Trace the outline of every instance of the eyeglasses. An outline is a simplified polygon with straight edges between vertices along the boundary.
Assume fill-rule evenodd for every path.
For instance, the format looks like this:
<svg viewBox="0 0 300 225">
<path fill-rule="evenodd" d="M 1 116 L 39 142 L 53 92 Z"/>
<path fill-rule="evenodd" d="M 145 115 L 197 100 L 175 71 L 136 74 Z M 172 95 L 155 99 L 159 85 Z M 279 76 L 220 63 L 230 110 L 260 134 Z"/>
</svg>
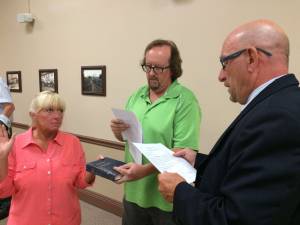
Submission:
<svg viewBox="0 0 300 225">
<path fill-rule="evenodd" d="M 150 73 L 152 69 L 154 73 L 157 74 L 163 73 L 164 71 L 165 70 L 171 67 L 169 66 L 163 67 L 152 65 L 141 65 L 142 68 L 144 72 L 149 73 Z"/>
<path fill-rule="evenodd" d="M 240 50 L 229 55 L 228 56 L 220 57 L 220 60 L 223 70 L 225 69 L 227 64 L 228 64 L 228 61 L 234 59 L 238 57 L 244 52 L 248 49 L 243 49 L 241 50 Z M 257 51 L 259 51 L 270 57 L 272 56 L 272 53 L 269 52 L 263 49 L 259 48 L 256 47 Z"/>
</svg>

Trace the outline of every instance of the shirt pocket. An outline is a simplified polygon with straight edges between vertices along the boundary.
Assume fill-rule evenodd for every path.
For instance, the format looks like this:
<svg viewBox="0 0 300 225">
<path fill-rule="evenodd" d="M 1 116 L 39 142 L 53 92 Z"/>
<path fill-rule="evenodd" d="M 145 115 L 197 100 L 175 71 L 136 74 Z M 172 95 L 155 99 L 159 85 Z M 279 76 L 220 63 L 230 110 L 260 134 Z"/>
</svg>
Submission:
<svg viewBox="0 0 300 225">
<path fill-rule="evenodd" d="M 16 172 L 14 180 L 15 184 L 17 188 L 21 188 L 34 184 L 34 182 L 36 179 L 36 170 L 37 166 L 36 162 L 20 162 L 22 163 L 18 163 L 16 167 Z"/>
<path fill-rule="evenodd" d="M 36 168 L 36 162 L 24 162 L 22 163 L 18 163 L 17 167 L 16 168 L 16 173 L 24 173 L 32 171 Z"/>
</svg>

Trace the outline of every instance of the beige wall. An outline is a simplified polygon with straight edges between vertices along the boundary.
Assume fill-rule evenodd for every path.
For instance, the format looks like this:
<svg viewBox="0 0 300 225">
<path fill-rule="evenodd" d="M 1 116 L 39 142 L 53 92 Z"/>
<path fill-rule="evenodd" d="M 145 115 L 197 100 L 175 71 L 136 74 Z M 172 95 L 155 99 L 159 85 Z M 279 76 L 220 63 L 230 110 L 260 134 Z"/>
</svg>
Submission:
<svg viewBox="0 0 300 225">
<path fill-rule="evenodd" d="M 276 21 L 285 28 L 290 37 L 291 43 L 291 71 L 300 74 L 300 68 L 299 64 L 300 54 L 299 10 L 300 4 L 299 0 L 263 0 L 246 1 L 230 0 L 223 1 L 217 0 L 76 0 L 30 0 L 31 11 L 36 17 L 36 21 L 33 27 L 16 22 L 16 14 L 27 11 L 27 0 L 0 0 L 0 73 L 4 75 L 7 70 L 22 70 L 23 93 L 12 93 L 16 106 L 15 121 L 29 124 L 30 120 L 27 114 L 28 104 L 33 95 L 39 91 L 38 70 L 43 69 L 58 68 L 59 93 L 67 102 L 67 109 L 63 129 L 75 133 L 110 140 L 115 140 L 109 128 L 109 122 L 112 116 L 111 107 L 123 107 L 127 98 L 136 88 L 145 83 L 145 76 L 138 65 L 146 44 L 156 38 L 165 38 L 174 40 L 180 48 L 183 60 L 184 75 L 179 81 L 194 90 L 202 107 L 203 117 L 201 128 L 201 152 L 208 152 L 215 141 L 237 114 L 240 107 L 229 102 L 227 90 L 216 80 L 220 67 L 218 60 L 219 52 L 224 36 L 235 26 L 246 21 L 259 18 L 268 18 Z M 84 65 L 107 65 L 107 97 L 85 96 L 81 95 L 80 67 Z"/>
</svg>

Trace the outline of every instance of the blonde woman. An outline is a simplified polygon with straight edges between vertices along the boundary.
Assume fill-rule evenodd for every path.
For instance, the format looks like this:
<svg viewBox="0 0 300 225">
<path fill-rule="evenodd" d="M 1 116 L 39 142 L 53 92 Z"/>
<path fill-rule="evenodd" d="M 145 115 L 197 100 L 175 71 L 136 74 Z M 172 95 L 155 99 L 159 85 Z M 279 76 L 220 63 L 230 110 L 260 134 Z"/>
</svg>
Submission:
<svg viewBox="0 0 300 225">
<path fill-rule="evenodd" d="M 9 140 L 5 128 L 0 129 L 0 198 L 12 195 L 12 203 L 8 220 L 7 225 L 39 225 L 43 224 L 64 225 L 68 224 L 73 225 L 79 225 L 81 221 L 80 207 L 77 194 L 77 188 L 82 189 L 92 184 L 95 180 L 95 176 L 84 169 L 86 163 L 83 149 L 78 138 L 72 135 L 59 130 L 63 121 L 65 106 L 65 102 L 55 93 L 47 91 L 38 94 L 31 102 L 29 113 L 32 120 L 32 125 L 29 130 Z"/>
</svg>

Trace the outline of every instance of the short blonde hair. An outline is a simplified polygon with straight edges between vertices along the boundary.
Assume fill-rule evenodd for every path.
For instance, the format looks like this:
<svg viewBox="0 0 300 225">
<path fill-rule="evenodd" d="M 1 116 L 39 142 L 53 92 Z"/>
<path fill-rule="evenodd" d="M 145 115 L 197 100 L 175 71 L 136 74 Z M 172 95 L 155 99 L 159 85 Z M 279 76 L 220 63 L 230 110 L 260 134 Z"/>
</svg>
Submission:
<svg viewBox="0 0 300 225">
<path fill-rule="evenodd" d="M 43 91 L 36 95 L 34 99 L 32 100 L 30 105 L 29 112 L 32 112 L 36 113 L 43 109 L 49 108 L 49 107 L 61 110 L 63 113 L 65 110 L 65 103 L 63 99 L 56 93 L 49 91 Z"/>
</svg>

